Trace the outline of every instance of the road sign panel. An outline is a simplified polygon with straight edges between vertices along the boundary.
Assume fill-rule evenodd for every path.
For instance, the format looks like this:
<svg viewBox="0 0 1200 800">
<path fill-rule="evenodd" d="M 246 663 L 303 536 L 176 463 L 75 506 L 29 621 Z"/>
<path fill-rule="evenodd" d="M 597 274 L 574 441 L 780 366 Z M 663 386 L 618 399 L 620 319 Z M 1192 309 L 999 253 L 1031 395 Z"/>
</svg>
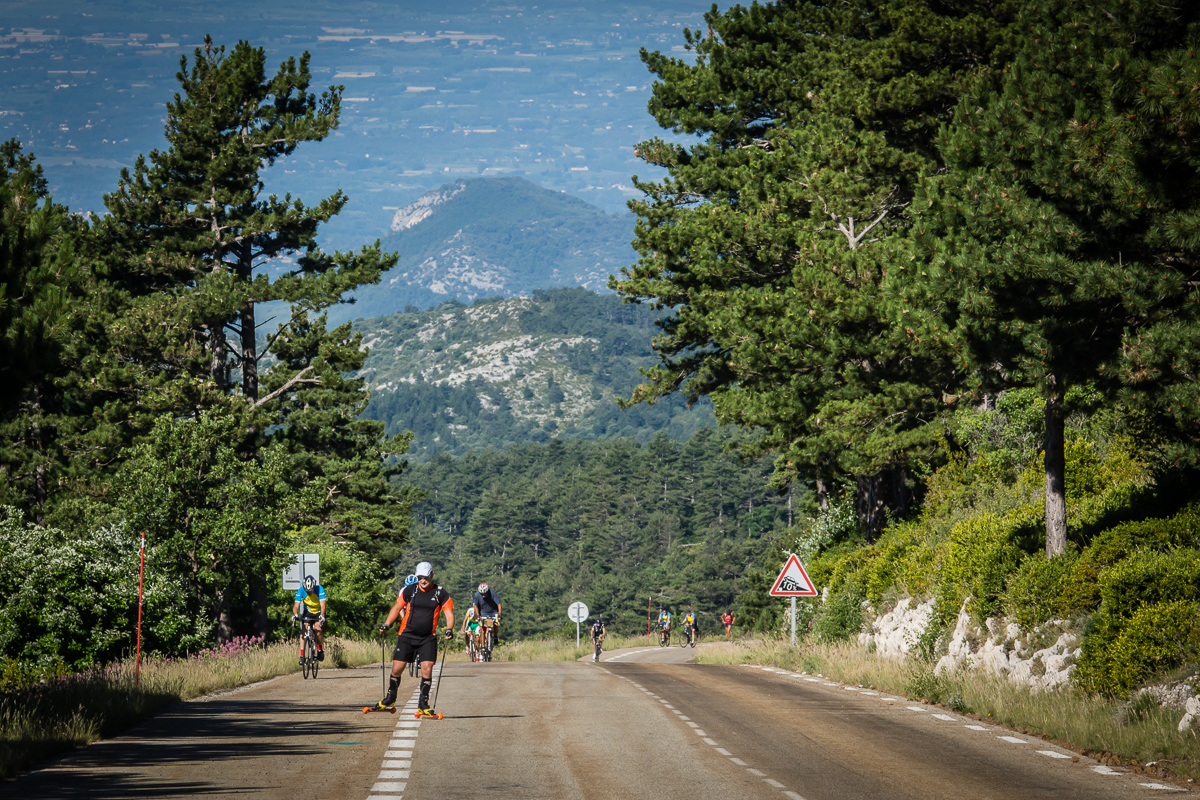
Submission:
<svg viewBox="0 0 1200 800">
<path fill-rule="evenodd" d="M 794 597 L 814 597 L 819 594 L 796 555 L 792 554 L 787 561 L 769 593 L 771 596 Z"/>
<path fill-rule="evenodd" d="M 289 565 L 283 572 L 283 589 L 293 591 L 297 590 L 302 586 L 304 577 L 312 574 L 320 584 L 319 553 L 294 553 L 289 555 Z"/>
<path fill-rule="evenodd" d="M 574 602 L 569 607 L 568 612 L 568 616 L 571 621 L 578 623 L 582 623 L 587 619 L 589 611 L 588 607 L 583 602 Z"/>
</svg>

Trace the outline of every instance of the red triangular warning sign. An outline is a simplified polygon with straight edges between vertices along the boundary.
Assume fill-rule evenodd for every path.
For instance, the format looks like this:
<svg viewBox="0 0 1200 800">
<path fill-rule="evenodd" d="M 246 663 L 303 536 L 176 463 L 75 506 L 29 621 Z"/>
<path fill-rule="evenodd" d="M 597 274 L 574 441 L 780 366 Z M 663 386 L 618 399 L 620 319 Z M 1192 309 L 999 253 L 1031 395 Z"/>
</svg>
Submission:
<svg viewBox="0 0 1200 800">
<path fill-rule="evenodd" d="M 795 597 L 813 597 L 819 594 L 796 555 L 792 554 L 789 558 L 769 593 L 772 596 Z"/>
</svg>

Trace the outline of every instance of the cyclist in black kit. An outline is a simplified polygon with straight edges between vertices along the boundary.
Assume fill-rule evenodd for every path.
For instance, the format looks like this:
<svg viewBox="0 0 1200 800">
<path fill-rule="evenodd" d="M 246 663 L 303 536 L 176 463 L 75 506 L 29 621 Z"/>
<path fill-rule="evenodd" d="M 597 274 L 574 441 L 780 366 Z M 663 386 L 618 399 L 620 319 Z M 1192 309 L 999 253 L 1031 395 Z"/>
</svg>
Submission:
<svg viewBox="0 0 1200 800">
<path fill-rule="evenodd" d="M 446 626 L 444 634 L 447 639 L 453 638 L 454 604 L 448 592 L 433 582 L 432 564 L 422 561 L 414 571 L 418 582 L 404 587 L 379 631 L 382 636 L 403 612 L 404 620 L 398 633 L 388 690 L 385 696 L 376 704 L 379 709 L 390 708 L 395 704 L 401 677 L 407 664 L 419 654 L 421 671 L 420 686 L 419 714 L 430 711 L 428 702 L 432 679 L 433 666 L 437 659 L 437 623 L 439 612 L 444 613 Z"/>
</svg>

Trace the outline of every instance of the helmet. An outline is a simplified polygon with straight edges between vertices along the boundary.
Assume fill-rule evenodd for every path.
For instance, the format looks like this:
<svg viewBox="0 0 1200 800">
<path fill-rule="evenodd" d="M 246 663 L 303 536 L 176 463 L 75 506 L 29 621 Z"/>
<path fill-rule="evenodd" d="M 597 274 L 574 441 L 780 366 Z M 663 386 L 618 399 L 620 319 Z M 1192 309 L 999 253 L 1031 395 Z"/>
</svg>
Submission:
<svg viewBox="0 0 1200 800">
<path fill-rule="evenodd" d="M 418 579 L 422 577 L 431 578 L 433 574 L 433 568 L 431 563 L 423 561 L 418 564 L 415 570 L 415 575 Z"/>
<path fill-rule="evenodd" d="M 404 581 L 404 585 L 407 586 L 417 583 L 417 577 L 415 574 L 411 574 L 406 577 Z"/>
<path fill-rule="evenodd" d="M 481 593 L 487 592 L 489 588 L 487 582 L 481 582 L 478 587 L 478 591 Z"/>
<path fill-rule="evenodd" d="M 313 575 L 309 575 L 305 577 L 303 585 L 306 592 L 311 593 L 315 591 L 317 584 L 317 582 Z"/>
</svg>

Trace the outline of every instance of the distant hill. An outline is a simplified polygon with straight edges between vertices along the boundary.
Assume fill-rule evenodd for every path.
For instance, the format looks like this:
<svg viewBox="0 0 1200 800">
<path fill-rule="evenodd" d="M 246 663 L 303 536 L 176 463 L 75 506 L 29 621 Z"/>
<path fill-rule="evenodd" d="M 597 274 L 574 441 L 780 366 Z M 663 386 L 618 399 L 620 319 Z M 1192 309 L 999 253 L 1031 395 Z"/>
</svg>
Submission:
<svg viewBox="0 0 1200 800">
<path fill-rule="evenodd" d="M 355 292 L 356 304 L 335 310 L 335 321 L 357 317 L 373 317 L 394 313 L 407 307 L 428 308 L 450 299 L 469 303 L 480 297 L 513 297 L 526 295 L 538 288 L 577 286 L 603 292 L 609 275 L 636 258 L 630 244 L 633 234 L 633 216 L 609 214 L 569 194 L 544 189 L 520 177 L 464 179 L 428 193 L 395 214 L 388 234 L 382 238 L 384 249 L 400 253 L 399 265 L 384 275 L 380 283 Z"/>
<path fill-rule="evenodd" d="M 682 442 L 698 429 L 715 421 L 707 403 L 689 410 L 681 395 L 621 411 L 615 398 L 628 395 L 641 378 L 638 369 L 656 363 L 648 344 L 656 331 L 655 313 L 643 307 L 622 304 L 618 297 L 574 288 L 534 291 L 532 297 L 484 300 L 469 306 L 451 301 L 433 310 L 397 314 L 355 322 L 371 352 L 361 373 L 373 393 L 365 415 L 386 422 L 389 433 L 412 429 L 416 436 L 411 453 L 420 460 L 438 453 L 460 454 L 473 450 L 547 441 L 551 438 L 586 439 L 621 436 L 645 442 L 659 430 Z"/>
</svg>

